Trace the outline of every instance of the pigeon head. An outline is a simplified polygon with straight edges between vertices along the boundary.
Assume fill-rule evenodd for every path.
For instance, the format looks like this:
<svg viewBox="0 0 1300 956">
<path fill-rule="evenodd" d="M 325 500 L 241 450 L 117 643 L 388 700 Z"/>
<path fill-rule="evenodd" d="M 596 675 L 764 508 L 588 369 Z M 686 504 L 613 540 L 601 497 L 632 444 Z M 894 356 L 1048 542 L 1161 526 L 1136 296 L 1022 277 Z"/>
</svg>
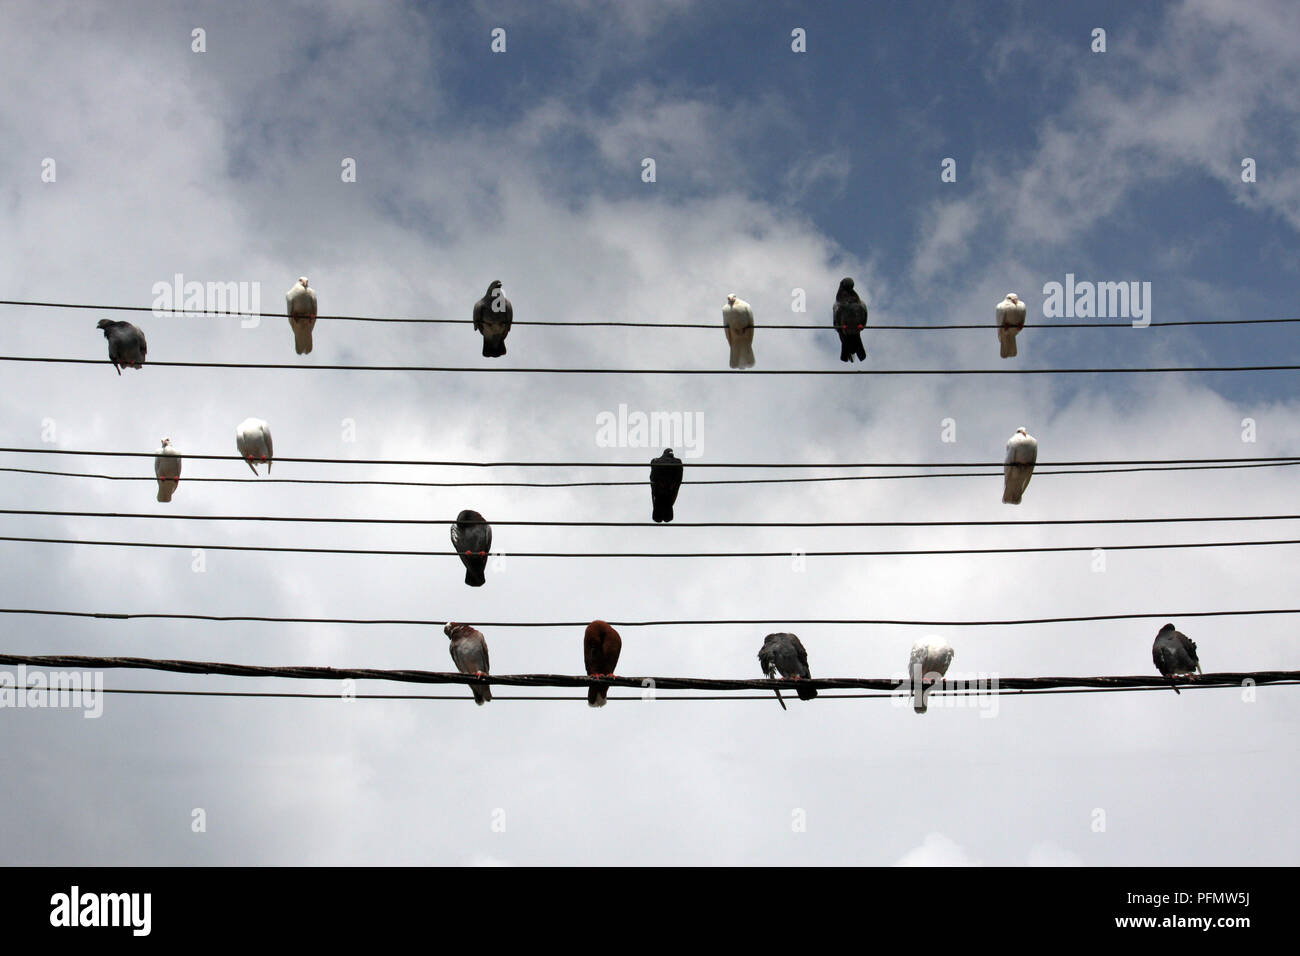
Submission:
<svg viewBox="0 0 1300 956">
<path fill-rule="evenodd" d="M 501 288 L 502 284 L 501 280 L 494 280 L 489 285 L 487 291 L 488 295 L 490 295 L 495 291 Z"/>
<path fill-rule="evenodd" d="M 1005 297 L 1008 300 L 1014 303 L 1018 303 L 1019 301 L 1017 294 L 1013 292 L 1008 292 Z"/>
<path fill-rule="evenodd" d="M 729 305 L 734 305 L 737 299 L 737 295 L 735 293 L 731 293 L 727 295 L 727 301 Z"/>
<path fill-rule="evenodd" d="M 1161 629 L 1159 633 L 1161 635 L 1171 632 L 1176 630 L 1175 626 L 1171 623 L 1166 623 Z"/>
<path fill-rule="evenodd" d="M 671 448 L 669 448 L 664 450 L 664 456 L 669 457 L 673 457 L 673 452 Z"/>
<path fill-rule="evenodd" d="M 1028 435 L 1026 427 L 1022 426 L 1017 429 L 1017 434 L 1023 435 L 1027 436 Z"/>
<path fill-rule="evenodd" d="M 444 627 L 444 634 L 450 637 L 453 631 L 458 625 L 454 622 L 448 622 Z"/>
<path fill-rule="evenodd" d="M 165 437 L 161 439 L 161 445 L 166 448 L 172 444 L 172 439 Z"/>
<path fill-rule="evenodd" d="M 848 291 L 854 289 L 854 281 L 852 278 L 846 277 L 842 279 L 839 287 L 841 291 Z"/>
<path fill-rule="evenodd" d="M 117 324 L 111 320 L 105 319 L 100 319 L 97 324 L 97 328 L 105 331 L 106 337 L 109 329 L 110 330 Z"/>
<path fill-rule="evenodd" d="M 298 282 L 302 287 L 307 288 L 309 287 L 309 282 L 307 277 L 303 276 L 298 278 Z"/>
</svg>

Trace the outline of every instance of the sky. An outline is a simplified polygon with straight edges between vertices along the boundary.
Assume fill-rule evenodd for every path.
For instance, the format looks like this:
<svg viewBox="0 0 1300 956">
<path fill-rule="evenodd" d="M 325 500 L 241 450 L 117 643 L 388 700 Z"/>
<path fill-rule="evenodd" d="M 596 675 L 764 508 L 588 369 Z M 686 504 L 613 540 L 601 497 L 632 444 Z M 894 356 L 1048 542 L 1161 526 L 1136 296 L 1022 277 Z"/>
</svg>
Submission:
<svg viewBox="0 0 1300 956">
<path fill-rule="evenodd" d="M 835 333 L 764 330 L 762 324 L 827 324 L 839 279 L 854 276 L 876 325 L 988 322 L 1008 289 L 1029 306 L 1016 360 L 999 359 L 994 331 L 867 331 L 868 362 L 859 376 L 538 375 L 215 369 L 2 363 L 0 446 L 150 452 L 166 434 L 183 454 L 232 454 L 230 461 L 189 460 L 172 504 L 156 503 L 152 483 L 2 473 L 3 508 L 160 514 L 429 518 L 435 525 L 390 526 L 3 516 L 6 536 L 449 551 L 433 557 L 267 554 L 0 542 L 0 606 L 62 610 L 512 622 L 737 618 L 991 619 L 1290 607 L 1297 589 L 1296 547 L 839 558 L 529 559 L 512 551 L 907 549 L 1130 544 L 1294 537 L 1294 522 L 1176 525 L 777 529 L 497 527 L 486 587 L 466 588 L 442 521 L 469 507 L 491 519 L 649 520 L 649 489 L 424 488 L 266 484 L 233 457 L 236 423 L 265 418 L 281 457 L 648 462 L 662 446 L 599 444 L 598 418 L 619 409 L 699 416 L 691 462 L 996 461 L 1017 426 L 1037 436 L 1042 461 L 1295 455 L 1300 443 L 1297 373 L 873 376 L 871 370 L 1298 364 L 1295 324 L 1158 328 L 1159 322 L 1295 317 L 1300 221 L 1300 10 L 1290 3 L 1201 0 L 1163 4 L 563 3 L 7 3 L 0 23 L 0 299 L 148 306 L 172 279 L 248 283 L 269 313 L 300 274 L 318 291 L 321 314 L 462 318 L 463 326 L 318 321 L 313 353 L 297 357 L 286 320 L 138 314 L 153 360 L 372 365 L 726 369 L 722 331 L 515 326 L 504 359 L 484 359 L 468 316 L 491 280 L 501 278 L 518 320 L 715 322 L 730 291 L 754 306 L 757 369 L 840 369 Z M 981 709 L 933 703 L 925 716 L 882 699 L 671 701 L 615 691 L 602 711 L 576 701 L 402 701 L 109 695 L 97 720 L 75 709 L 0 709 L 0 862 L 11 864 L 974 865 L 1296 864 L 1299 698 L 1292 687 L 1001 698 Z M 1280 515 L 1296 510 L 1292 469 L 1265 469 L 1036 477 L 1014 511 L 995 477 L 725 487 L 684 484 L 677 521 L 964 520 Z M 765 632 L 798 632 L 818 678 L 901 674 L 914 639 L 941 636 L 956 649 L 949 677 L 1150 675 L 1155 618 L 1023 627 L 793 626 L 624 627 L 620 675 L 754 678 Z M 442 627 L 92 620 L 0 614 L 4 652 L 450 670 Z M 1205 672 L 1300 669 L 1294 616 L 1172 618 L 1198 645 Z M 1152 328 L 1048 329 L 1044 286 L 1076 281 L 1149 283 Z M 104 359 L 99 312 L 2 306 L 8 355 Z M 580 673 L 582 628 L 484 627 L 495 673 Z M 334 684 L 105 671 L 105 687 L 324 692 Z M 273 476 L 484 481 L 483 471 L 280 463 Z M 8 455 L 0 465 L 150 476 L 149 460 Z M 499 480 L 609 479 L 597 469 L 501 469 Z M 411 686 L 365 683 L 357 693 L 419 692 Z"/>
</svg>

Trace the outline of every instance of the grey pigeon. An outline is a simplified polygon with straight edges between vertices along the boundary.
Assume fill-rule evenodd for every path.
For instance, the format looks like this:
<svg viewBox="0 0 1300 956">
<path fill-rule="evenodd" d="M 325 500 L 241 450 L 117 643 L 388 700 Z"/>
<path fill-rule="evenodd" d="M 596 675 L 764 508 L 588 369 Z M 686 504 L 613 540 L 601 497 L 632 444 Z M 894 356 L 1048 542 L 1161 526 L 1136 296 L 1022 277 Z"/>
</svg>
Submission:
<svg viewBox="0 0 1300 956">
<path fill-rule="evenodd" d="M 683 468 L 681 460 L 675 457 L 671 449 L 666 449 L 663 455 L 651 461 L 650 481 L 652 496 L 652 517 L 655 522 L 670 522 L 674 519 L 673 508 L 682 482 Z"/>
<path fill-rule="evenodd" d="M 483 633 L 468 624 L 449 622 L 444 626 L 444 632 L 450 639 L 449 648 L 452 659 L 461 674 L 490 674 L 488 648 Z M 490 685 L 484 682 L 469 684 L 477 706 L 492 700 Z"/>
<path fill-rule="evenodd" d="M 868 319 L 868 309 L 854 289 L 854 279 L 846 277 L 840 283 L 833 308 L 833 323 L 841 342 L 840 361 L 851 363 L 856 355 L 857 360 L 866 361 L 866 351 L 862 339 L 862 330 L 866 327 Z"/>
<path fill-rule="evenodd" d="M 758 654 L 760 665 L 765 676 L 773 678 L 779 673 L 781 677 L 794 680 L 811 679 L 806 650 L 796 635 L 789 633 L 774 633 L 766 636 L 764 643 Z M 800 687 L 795 690 L 801 700 L 811 700 L 817 696 L 817 689 L 810 687 Z M 774 688 L 778 700 L 785 710 L 786 706 L 778 690 Z"/>
<path fill-rule="evenodd" d="M 1201 671 L 1195 643 L 1185 635 L 1177 630 L 1171 622 L 1162 627 L 1154 641 L 1152 650 L 1153 662 L 1161 674 L 1171 678 L 1171 685 L 1176 693 L 1180 693 L 1172 678 L 1179 676 L 1188 676 Z"/>
<path fill-rule="evenodd" d="M 109 358 L 120 376 L 122 368 L 141 369 L 146 360 L 147 344 L 143 331 L 129 322 L 101 319 L 97 324 L 97 328 L 102 329 L 108 342 Z"/>
<path fill-rule="evenodd" d="M 473 327 L 483 335 L 482 356 L 487 357 L 503 357 L 507 352 L 505 340 L 511 328 L 513 313 L 511 304 L 500 291 L 502 284 L 500 280 L 492 280 L 484 297 L 476 302 L 473 311 Z"/>
<path fill-rule="evenodd" d="M 467 509 L 460 512 L 454 525 L 450 529 L 451 543 L 466 568 L 465 583 L 473 588 L 485 585 L 485 571 L 492 542 L 491 527 L 479 512 Z"/>
</svg>

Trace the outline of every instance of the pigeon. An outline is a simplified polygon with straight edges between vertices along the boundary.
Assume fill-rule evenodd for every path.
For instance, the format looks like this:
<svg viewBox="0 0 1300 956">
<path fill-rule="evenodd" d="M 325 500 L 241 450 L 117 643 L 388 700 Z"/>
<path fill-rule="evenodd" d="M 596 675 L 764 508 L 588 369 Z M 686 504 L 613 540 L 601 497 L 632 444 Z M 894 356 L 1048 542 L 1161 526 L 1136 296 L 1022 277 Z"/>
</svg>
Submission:
<svg viewBox="0 0 1300 956">
<path fill-rule="evenodd" d="M 452 659 L 460 673 L 467 674 L 485 675 L 490 673 L 488 648 L 483 634 L 472 625 L 450 622 L 444 626 L 444 632 L 450 639 L 449 648 Z M 469 684 L 477 706 L 492 700 L 490 684 L 483 682 Z"/>
<path fill-rule="evenodd" d="M 847 277 L 841 280 L 833 308 L 833 324 L 839 336 L 841 345 L 840 361 L 850 363 L 856 358 L 864 362 L 867 354 L 860 334 L 868 322 L 868 309 L 854 289 L 854 280 Z"/>
<path fill-rule="evenodd" d="M 1024 427 L 1020 427 L 1007 443 L 1004 461 L 1004 491 L 1002 502 L 1008 504 L 1019 505 L 1032 476 L 1037 454 L 1037 441 L 1029 435 Z"/>
<path fill-rule="evenodd" d="M 511 328 L 513 313 L 511 304 L 501 291 L 501 280 L 492 280 L 484 297 L 475 303 L 473 311 L 473 327 L 483 335 L 482 356 L 487 357 L 501 357 L 507 353 L 505 340 Z"/>
<path fill-rule="evenodd" d="M 732 293 L 727 296 L 727 305 L 723 307 L 724 331 L 730 347 L 730 367 L 734 369 L 746 369 L 755 366 L 755 360 L 752 345 L 754 330 L 754 316 L 749 304 Z"/>
<path fill-rule="evenodd" d="M 1017 357 L 1016 337 L 1025 325 L 1026 307 L 1014 292 L 1009 292 L 996 308 L 996 314 L 1001 358 Z"/>
<path fill-rule="evenodd" d="M 682 482 L 683 468 L 681 460 L 675 457 L 671 449 L 666 449 L 663 455 L 651 461 L 650 481 L 652 496 L 652 517 L 655 522 L 671 522 L 673 518 L 673 508 Z"/>
<path fill-rule="evenodd" d="M 1161 628 L 1153 644 L 1152 653 L 1154 664 L 1162 675 L 1171 678 L 1171 685 L 1176 693 L 1181 693 L 1172 679 L 1176 676 L 1191 676 L 1193 672 L 1201 673 L 1196 645 L 1190 638 L 1178 631 L 1172 623 L 1167 623 Z"/>
<path fill-rule="evenodd" d="M 286 294 L 287 315 L 295 338 L 295 346 L 297 354 L 306 354 L 312 351 L 312 335 L 317 315 L 317 297 L 315 291 L 309 287 L 308 278 L 304 276 L 299 278 L 295 284 Z"/>
<path fill-rule="evenodd" d="M 613 677 L 621 650 L 621 637 L 615 629 L 603 620 L 594 620 L 587 626 L 584 637 L 584 660 L 586 672 L 589 677 Z M 604 707 L 607 699 L 608 687 L 591 685 L 588 690 L 588 703 L 590 707 Z"/>
<path fill-rule="evenodd" d="M 182 459 L 172 444 L 171 439 L 164 437 L 154 459 L 154 470 L 158 483 L 157 502 L 170 502 L 177 487 L 181 473 Z"/>
<path fill-rule="evenodd" d="M 490 524 L 478 512 L 466 509 L 459 513 L 456 522 L 450 529 L 451 541 L 455 550 L 466 569 L 465 584 L 474 587 L 482 587 L 485 583 L 485 571 L 492 542 L 492 533 Z"/>
<path fill-rule="evenodd" d="M 255 475 L 259 474 L 254 461 L 266 461 L 269 476 L 272 463 L 272 439 L 268 424 L 260 419 L 249 418 L 240 423 L 236 431 L 237 447 L 240 454 L 246 461 Z"/>
<path fill-rule="evenodd" d="M 946 641 L 937 638 L 928 641 L 924 640 L 917 640 L 912 647 L 909 662 L 909 677 L 911 684 L 914 708 L 917 714 L 927 713 L 927 697 L 929 690 L 925 685 L 926 680 L 936 682 L 944 676 L 954 656 L 953 648 Z"/>
<path fill-rule="evenodd" d="M 101 319 L 97 324 L 97 328 L 102 329 L 108 342 L 109 358 L 120 376 L 122 368 L 141 369 L 146 360 L 147 344 L 143 331 L 129 322 Z"/>
<path fill-rule="evenodd" d="M 789 633 L 775 633 L 767 635 L 758 655 L 763 674 L 769 678 L 774 678 L 779 671 L 781 677 L 794 680 L 811 679 L 806 650 L 796 635 Z M 801 700 L 811 700 L 817 696 L 817 689 L 810 687 L 800 687 L 795 690 Z M 777 698 L 783 709 L 787 709 L 778 687 L 774 688 Z"/>
</svg>

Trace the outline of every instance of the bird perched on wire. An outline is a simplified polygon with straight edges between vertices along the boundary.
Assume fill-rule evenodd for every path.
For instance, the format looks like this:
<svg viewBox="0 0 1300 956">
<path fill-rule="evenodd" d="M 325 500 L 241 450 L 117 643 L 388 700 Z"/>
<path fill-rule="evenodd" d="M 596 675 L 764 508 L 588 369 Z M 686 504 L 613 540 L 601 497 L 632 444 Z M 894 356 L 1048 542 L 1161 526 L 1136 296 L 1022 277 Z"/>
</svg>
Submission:
<svg viewBox="0 0 1300 956">
<path fill-rule="evenodd" d="M 1026 314 L 1026 307 L 1014 292 L 1009 292 L 996 308 L 997 328 L 1001 358 L 1017 357 L 1016 337 L 1025 326 Z"/>
<path fill-rule="evenodd" d="M 767 635 L 758 655 L 763 675 L 773 679 L 778 672 L 781 677 L 794 680 L 811 679 L 806 650 L 796 635 L 782 632 Z M 817 696 L 817 689 L 810 687 L 796 687 L 796 693 L 801 700 L 811 700 Z M 778 687 L 774 689 L 777 698 L 783 709 L 787 709 Z"/>
<path fill-rule="evenodd" d="M 147 342 L 142 330 L 129 322 L 100 319 L 96 327 L 102 330 L 108 343 L 108 352 L 110 361 L 120 375 L 123 368 L 140 369 L 145 364 L 147 352 Z"/>
<path fill-rule="evenodd" d="M 833 324 L 839 336 L 841 345 L 840 361 L 850 363 L 856 358 L 864 362 L 867 354 L 862 339 L 862 330 L 866 327 L 868 320 L 868 309 L 854 288 L 854 280 L 847 277 L 841 280 L 833 308 Z"/>
<path fill-rule="evenodd" d="M 1033 474 L 1037 453 L 1037 442 L 1022 425 L 1007 442 L 1004 460 L 1004 492 L 1001 502 L 1018 506 Z"/>
<path fill-rule="evenodd" d="M 928 682 L 933 683 L 939 681 L 945 675 L 954 655 L 954 650 L 948 642 L 941 639 L 921 640 L 915 642 L 911 650 L 909 661 L 909 675 L 914 709 L 917 714 L 927 713 Z"/>
<path fill-rule="evenodd" d="M 652 517 L 655 522 L 671 522 L 674 518 L 673 509 L 683 478 L 683 462 L 674 456 L 671 449 L 666 449 L 662 455 L 651 462 L 650 481 L 652 496 Z"/>
<path fill-rule="evenodd" d="M 734 369 L 746 369 L 755 366 L 755 359 L 752 345 L 754 333 L 754 316 L 749 304 L 732 293 L 727 296 L 727 304 L 723 308 L 724 331 L 730 347 L 730 367 Z"/>
<path fill-rule="evenodd" d="M 621 651 L 621 637 L 615 629 L 603 620 L 594 620 L 587 626 L 584 636 L 584 661 L 586 673 L 590 677 L 613 677 Z M 588 703 L 590 707 L 604 707 L 607 700 L 608 687 L 592 685 L 588 689 Z"/>
<path fill-rule="evenodd" d="M 170 502 L 177 487 L 181 471 L 182 459 L 169 438 L 164 437 L 154 459 L 154 471 L 158 483 L 157 502 Z"/>
<path fill-rule="evenodd" d="M 287 315 L 295 338 L 296 354 L 306 354 L 311 352 L 313 346 L 312 335 L 317 315 L 317 293 L 309 287 L 308 278 L 304 276 L 299 278 L 295 284 L 286 294 Z"/>
<path fill-rule="evenodd" d="M 473 328 L 482 334 L 483 340 L 482 356 L 487 357 L 503 357 L 507 352 L 505 341 L 512 324 L 513 310 L 510 302 L 501 291 L 502 284 L 500 280 L 492 280 L 484 297 L 476 302 L 473 309 Z"/>
<path fill-rule="evenodd" d="M 444 626 L 444 633 L 449 637 L 449 652 L 459 672 L 465 674 L 486 675 L 490 673 L 488 648 L 484 636 L 480 631 L 468 624 L 449 622 Z M 477 706 L 492 700 L 490 685 L 485 682 L 477 682 L 469 684 Z"/>
<path fill-rule="evenodd" d="M 1177 630 L 1172 623 L 1167 623 L 1159 631 L 1153 644 L 1152 653 L 1154 664 L 1162 675 L 1171 678 L 1171 685 L 1175 692 L 1181 694 L 1173 678 L 1179 676 L 1191 677 L 1193 673 L 1201 673 L 1196 644 L 1188 637 Z"/>
<path fill-rule="evenodd" d="M 240 454 L 244 458 L 255 475 L 259 475 L 255 462 L 265 462 L 267 466 L 267 475 L 271 472 L 273 453 L 272 437 L 269 426 L 264 420 L 249 418 L 240 423 L 236 430 L 237 448 Z"/>
<path fill-rule="evenodd" d="M 492 532 L 491 527 L 479 512 L 466 509 L 459 513 L 456 522 L 450 529 L 451 541 L 455 550 L 466 569 L 465 583 L 473 588 L 485 585 L 485 571 L 492 543 Z"/>
</svg>

